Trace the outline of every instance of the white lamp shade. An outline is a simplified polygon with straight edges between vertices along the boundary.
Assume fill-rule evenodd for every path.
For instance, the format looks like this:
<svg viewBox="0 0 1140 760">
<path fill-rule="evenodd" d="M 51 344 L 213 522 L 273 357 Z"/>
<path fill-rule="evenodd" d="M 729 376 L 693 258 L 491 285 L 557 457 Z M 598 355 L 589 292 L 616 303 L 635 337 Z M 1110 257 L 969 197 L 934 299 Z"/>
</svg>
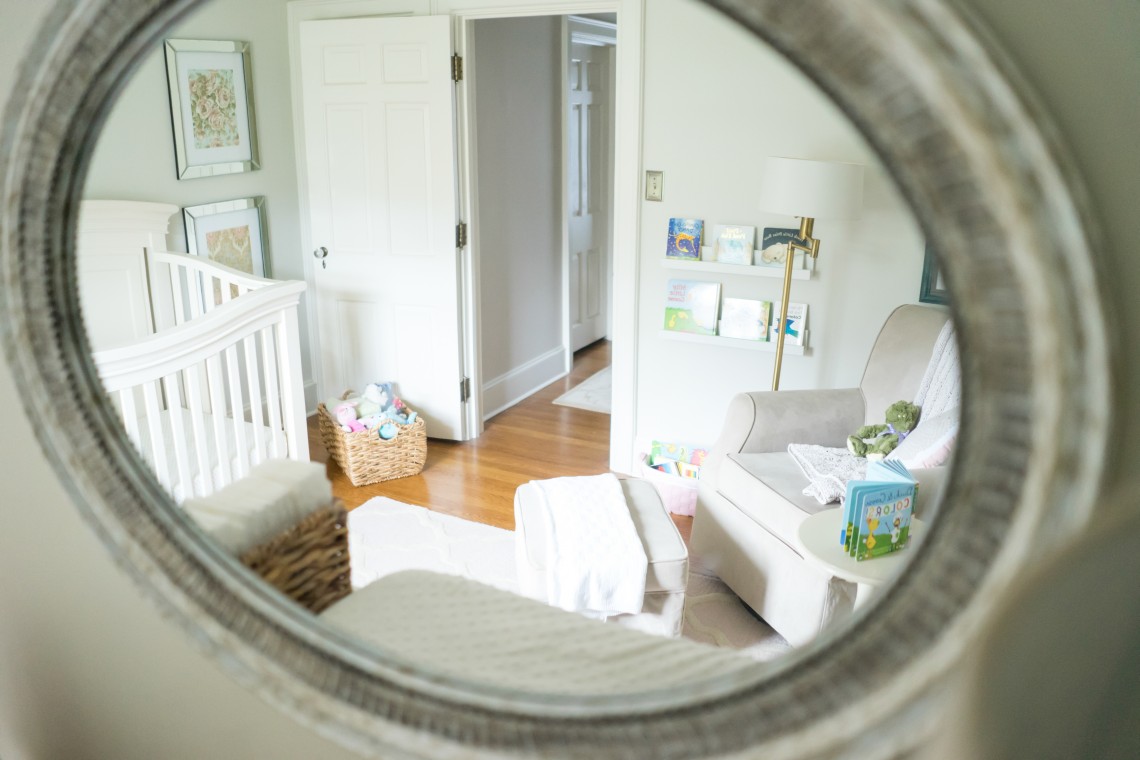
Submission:
<svg viewBox="0 0 1140 760">
<path fill-rule="evenodd" d="M 859 164 L 809 160 L 779 157 L 767 157 L 764 162 L 760 179 L 760 206 L 762 210 L 789 216 L 817 218 L 850 218 L 858 215 L 862 204 L 863 166 Z"/>
</svg>

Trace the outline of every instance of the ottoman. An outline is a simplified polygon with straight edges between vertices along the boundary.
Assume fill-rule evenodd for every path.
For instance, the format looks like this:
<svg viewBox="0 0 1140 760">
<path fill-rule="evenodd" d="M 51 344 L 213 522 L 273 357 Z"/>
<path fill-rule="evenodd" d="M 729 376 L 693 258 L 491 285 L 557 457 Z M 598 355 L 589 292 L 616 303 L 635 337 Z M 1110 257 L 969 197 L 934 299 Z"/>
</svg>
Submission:
<svg viewBox="0 0 1140 760">
<path fill-rule="evenodd" d="M 640 613 L 609 616 L 606 620 L 649 633 L 675 637 L 681 634 L 688 570 L 688 555 L 686 546 L 654 487 L 646 481 L 630 479 L 620 481 L 629 511 L 648 560 L 644 604 Z M 547 514 L 535 488 L 525 483 L 516 490 L 514 505 L 516 561 L 521 594 L 547 603 L 548 541 Z"/>
</svg>

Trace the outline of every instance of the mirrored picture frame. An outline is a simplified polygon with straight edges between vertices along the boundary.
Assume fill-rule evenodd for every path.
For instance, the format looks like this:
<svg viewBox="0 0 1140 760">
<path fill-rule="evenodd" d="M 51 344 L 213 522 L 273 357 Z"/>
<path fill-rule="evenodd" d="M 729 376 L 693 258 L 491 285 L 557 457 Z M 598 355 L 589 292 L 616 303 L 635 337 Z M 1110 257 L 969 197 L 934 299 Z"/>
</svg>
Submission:
<svg viewBox="0 0 1140 760">
<path fill-rule="evenodd" d="M 246 198 L 205 204 L 184 208 L 183 212 L 187 249 L 191 254 L 205 257 L 215 262 L 258 277 L 270 278 L 270 272 L 265 217 L 265 200 L 263 196 Z"/>
<path fill-rule="evenodd" d="M 261 168 L 256 130 L 249 43 L 240 41 L 166 39 L 164 45 L 176 162 L 176 173 L 179 180 L 251 171 Z"/>
<path fill-rule="evenodd" d="M 939 264 L 932 248 L 927 246 L 924 253 L 924 260 L 922 277 L 920 286 L 919 301 L 925 303 L 945 305 L 949 304 L 949 292 L 946 287 Z"/>
</svg>

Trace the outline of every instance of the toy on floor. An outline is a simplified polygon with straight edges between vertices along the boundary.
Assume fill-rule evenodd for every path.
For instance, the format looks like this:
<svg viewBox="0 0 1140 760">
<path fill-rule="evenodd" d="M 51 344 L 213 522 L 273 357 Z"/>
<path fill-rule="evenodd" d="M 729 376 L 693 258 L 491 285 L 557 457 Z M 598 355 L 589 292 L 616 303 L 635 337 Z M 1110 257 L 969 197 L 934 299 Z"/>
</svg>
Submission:
<svg viewBox="0 0 1140 760">
<path fill-rule="evenodd" d="M 345 398 L 331 399 L 326 403 L 326 407 L 331 410 L 343 429 L 348 432 L 358 432 L 362 430 L 376 430 L 381 438 L 389 440 L 395 437 L 399 431 L 398 425 L 406 425 L 414 423 L 418 417 L 418 413 L 410 409 L 393 391 L 391 382 L 369 383 L 361 396 Z"/>
<path fill-rule="evenodd" d="M 865 457 L 871 461 L 881 460 L 897 447 L 900 441 L 916 427 L 921 409 L 912 403 L 900 400 L 890 405 L 885 414 L 886 424 L 863 425 L 847 438 L 847 446 L 850 452 L 858 457 Z"/>
</svg>

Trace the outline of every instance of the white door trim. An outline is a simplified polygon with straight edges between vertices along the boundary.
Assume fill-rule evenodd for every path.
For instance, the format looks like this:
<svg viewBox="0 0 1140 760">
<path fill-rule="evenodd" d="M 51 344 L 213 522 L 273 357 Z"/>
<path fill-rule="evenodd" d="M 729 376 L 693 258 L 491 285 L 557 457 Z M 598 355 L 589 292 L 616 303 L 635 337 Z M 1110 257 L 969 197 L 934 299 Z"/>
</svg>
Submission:
<svg viewBox="0 0 1140 760">
<path fill-rule="evenodd" d="M 304 129 L 300 86 L 299 23 L 305 20 L 367 16 L 446 14 L 455 16 L 457 53 L 469 56 L 469 22 L 482 18 L 546 15 L 569 15 L 618 12 L 616 82 L 615 96 L 613 290 L 622 297 L 613 299 L 613 410 L 610 435 L 610 468 L 627 474 L 633 470 L 637 399 L 637 315 L 638 309 L 642 110 L 643 41 L 645 0 L 567 0 L 563 2 L 534 2 L 530 0 L 499 0 L 492 5 L 484 0 L 293 0 L 287 7 L 294 136 L 297 168 L 300 228 L 306 280 L 313 286 L 312 240 L 308 222 L 308 179 L 304 166 Z M 472 113 L 468 113 L 464 86 L 457 90 L 457 117 L 459 128 L 461 214 L 468 222 L 471 218 L 471 191 L 474 165 L 469 161 Z M 463 285 L 466 318 L 477 316 L 478 260 L 468 254 Z M 468 420 L 475 416 L 473 431 L 482 431 L 482 410 L 478 392 L 468 406 Z M 316 325 L 316 308 L 308 308 L 311 351 L 320 351 Z M 465 348 L 478 348 L 475 321 L 466 325 Z M 468 370 L 477 366 L 478 350 L 465 351 Z M 479 375 L 472 375 L 473 386 L 479 387 Z"/>
</svg>

